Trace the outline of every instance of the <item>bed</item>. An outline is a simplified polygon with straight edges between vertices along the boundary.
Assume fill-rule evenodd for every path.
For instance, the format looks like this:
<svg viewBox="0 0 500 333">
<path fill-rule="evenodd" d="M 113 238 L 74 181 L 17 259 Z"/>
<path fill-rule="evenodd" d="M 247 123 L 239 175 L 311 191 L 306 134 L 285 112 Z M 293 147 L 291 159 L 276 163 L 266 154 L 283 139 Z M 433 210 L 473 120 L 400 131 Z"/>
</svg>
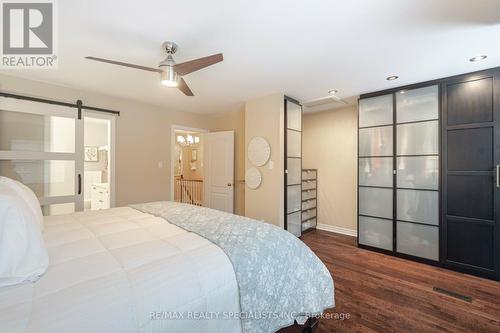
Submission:
<svg viewBox="0 0 500 333">
<path fill-rule="evenodd" d="M 67 215 L 45 217 L 43 236 L 49 256 L 50 263 L 46 272 L 38 281 L 0 288 L 0 324 L 2 332 L 213 332 L 221 333 L 264 332 L 273 327 L 272 332 L 291 324 L 293 320 L 321 313 L 325 308 L 333 307 L 333 282 L 330 276 L 318 276 L 318 283 L 323 285 L 300 300 L 295 300 L 291 291 L 288 299 L 281 294 L 281 288 L 293 287 L 293 283 L 279 280 L 287 277 L 262 274 L 245 278 L 249 282 L 269 286 L 267 293 L 273 293 L 288 305 L 296 304 L 292 315 L 298 318 L 279 318 L 275 323 L 262 325 L 269 319 L 241 317 L 248 313 L 248 304 L 255 308 L 261 303 L 268 307 L 255 291 L 247 291 L 235 253 L 243 254 L 237 246 L 228 251 L 226 244 L 230 243 L 227 235 L 234 235 L 240 241 L 243 233 L 232 227 L 231 221 L 243 223 L 264 223 L 230 214 L 193 206 L 164 202 L 76 213 Z M 198 219 L 211 234 L 224 234 L 223 240 L 215 240 L 189 224 Z M 304 252 L 316 266 L 320 260 L 307 248 Z M 213 221 L 220 220 L 228 222 L 214 227 Z M 288 235 L 282 235 L 287 242 L 295 244 Z M 325 273 L 326 268 L 319 273 L 306 272 L 312 276 Z M 246 249 L 247 253 L 258 253 L 258 249 Z M 228 230 L 228 224 L 232 229 L 225 234 L 223 230 Z M 268 312 L 280 310 L 276 307 Z M 281 229 L 279 233 L 289 234 Z"/>
</svg>

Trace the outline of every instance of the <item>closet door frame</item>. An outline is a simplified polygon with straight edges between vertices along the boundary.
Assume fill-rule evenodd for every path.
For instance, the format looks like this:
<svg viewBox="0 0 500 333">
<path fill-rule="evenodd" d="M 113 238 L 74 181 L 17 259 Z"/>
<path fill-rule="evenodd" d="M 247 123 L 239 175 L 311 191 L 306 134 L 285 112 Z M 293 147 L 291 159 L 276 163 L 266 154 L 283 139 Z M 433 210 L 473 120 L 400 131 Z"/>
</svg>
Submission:
<svg viewBox="0 0 500 333">
<path fill-rule="evenodd" d="M 443 80 L 433 80 L 420 83 L 397 87 L 377 92 L 365 94 L 361 95 L 358 101 L 358 113 L 357 117 L 358 133 L 358 149 L 357 154 L 358 158 L 357 173 L 357 205 L 358 209 L 357 216 L 357 247 L 414 261 L 436 266 L 442 266 L 441 261 L 441 249 L 442 243 L 441 239 L 442 211 L 442 146 L 441 142 L 442 126 L 442 89 L 441 84 Z M 396 94 L 403 90 L 410 90 L 428 87 L 431 86 L 438 86 L 438 154 L 439 158 L 438 175 L 439 179 L 438 184 L 439 212 L 438 217 L 439 251 L 439 260 L 437 261 L 398 252 L 397 249 L 397 184 L 397 173 L 394 171 L 397 170 L 397 111 Z M 393 215 L 392 219 L 393 227 L 393 250 L 387 250 L 359 243 L 359 186 L 359 126 L 359 100 L 369 98 L 375 97 L 392 94 L 393 109 L 393 120 L 392 125 L 385 126 L 392 126 L 393 130 L 393 197 Z M 419 123 L 423 121 L 412 121 L 403 123 L 406 124 Z M 423 122 L 431 121 L 430 119 Z"/>
<path fill-rule="evenodd" d="M 395 255 L 396 244 L 394 238 L 396 234 L 395 223 L 395 188 L 396 176 L 393 171 L 392 178 L 392 187 L 376 186 L 372 186 L 360 185 L 359 173 L 360 169 L 359 167 L 360 163 L 359 162 L 361 158 L 392 158 L 392 171 L 396 168 L 395 160 L 396 147 L 395 143 L 396 135 L 395 131 L 396 127 L 395 121 L 396 117 L 395 108 L 395 95 L 391 92 L 382 92 L 380 93 L 370 94 L 370 96 L 364 97 L 362 95 L 358 101 L 357 127 L 358 133 L 357 142 L 358 140 L 357 163 L 357 236 L 357 243 L 358 247 L 367 249 L 386 254 Z M 386 95 L 391 95 L 392 107 L 392 122 L 388 124 L 369 126 L 360 128 L 360 123 L 359 100 L 367 98 L 383 96 Z M 385 249 L 363 244 L 359 242 L 360 229 L 359 228 L 360 216 L 388 221 L 392 221 L 392 250 Z M 360 156 L 360 129 L 377 128 L 381 127 L 392 127 L 392 144 L 393 142 L 392 156 Z M 392 189 L 392 218 L 390 219 L 386 217 L 365 215 L 360 213 L 360 188 L 369 188 L 371 187 L 381 189 Z"/>
<path fill-rule="evenodd" d="M 301 135 L 301 148 L 300 159 L 301 163 L 300 174 L 302 178 L 302 157 L 303 148 L 302 150 L 303 139 L 302 135 L 303 129 L 303 113 L 302 104 L 298 101 L 292 98 L 285 95 L 283 100 L 284 114 L 284 126 L 283 124 L 284 132 L 283 131 L 284 139 L 284 206 L 284 229 L 288 230 L 288 171 L 288 152 L 287 148 L 288 140 L 288 134 L 287 136 L 288 127 L 287 102 L 293 103 L 299 105 L 301 109 L 301 127 L 300 131 Z M 300 209 L 299 211 L 301 216 L 300 221 L 300 236 L 302 236 L 302 182 L 300 182 L 301 189 L 300 194 Z M 293 212 L 292 214 L 297 212 Z"/>
</svg>

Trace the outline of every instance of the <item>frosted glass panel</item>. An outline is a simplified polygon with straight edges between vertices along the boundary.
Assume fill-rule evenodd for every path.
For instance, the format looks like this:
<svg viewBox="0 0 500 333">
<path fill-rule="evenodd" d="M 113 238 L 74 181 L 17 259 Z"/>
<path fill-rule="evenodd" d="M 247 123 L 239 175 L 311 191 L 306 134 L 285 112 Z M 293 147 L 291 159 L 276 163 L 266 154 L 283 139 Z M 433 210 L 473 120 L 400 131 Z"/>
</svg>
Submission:
<svg viewBox="0 0 500 333">
<path fill-rule="evenodd" d="M 385 95 L 381 96 L 363 99 L 359 100 L 359 127 L 363 127 L 384 125 L 393 124 L 393 99 L 392 95 Z"/>
<path fill-rule="evenodd" d="M 439 111 L 439 95 L 438 86 L 431 86 L 429 87 L 401 91 L 396 94 L 396 102 L 397 108 L 396 114 L 398 123 L 405 122 L 425 120 L 438 119 Z"/>
<path fill-rule="evenodd" d="M 287 213 L 289 213 L 300 210 L 301 208 L 301 185 L 298 185 L 294 186 L 288 186 L 287 189 Z"/>
<path fill-rule="evenodd" d="M 301 222 L 301 212 L 297 212 L 292 214 L 287 215 L 287 230 L 294 235 L 298 237 L 301 236 L 301 227 L 302 229 Z"/>
<path fill-rule="evenodd" d="M 0 150 L 23 151 L 48 152 L 75 153 L 75 119 L 55 116 L 27 113 L 7 111 L 0 109 Z"/>
<path fill-rule="evenodd" d="M 386 158 L 359 158 L 359 184 L 367 186 L 374 186 L 393 187 L 393 157 L 388 157 Z"/>
<path fill-rule="evenodd" d="M 385 126 L 383 127 L 367 128 L 359 130 L 359 156 L 393 156 L 393 126 Z"/>
<path fill-rule="evenodd" d="M 439 236 L 438 227 L 421 225 L 418 224 L 408 223 L 397 221 L 397 250 L 398 252 L 429 259 L 438 261 L 439 257 Z"/>
<path fill-rule="evenodd" d="M 378 217 L 382 217 L 392 219 L 393 215 L 393 190 L 391 189 L 372 188 L 364 187 L 359 187 L 359 214 L 364 215 L 368 215 Z"/>
<path fill-rule="evenodd" d="M 439 131 L 439 125 L 438 121 L 429 121 L 431 122 L 411 123 L 412 124 L 397 125 L 397 155 L 420 155 L 439 154 L 439 137 L 438 139 Z"/>
<path fill-rule="evenodd" d="M 362 244 L 392 251 L 393 249 L 393 222 L 389 220 L 378 219 L 369 217 L 359 216 L 359 233 L 358 240 L 360 244 Z"/>
<path fill-rule="evenodd" d="M 409 190 L 397 189 L 397 219 L 407 221 L 417 222 L 429 224 L 438 225 L 439 221 L 439 193 L 436 191 L 429 191 Z"/>
<path fill-rule="evenodd" d="M 291 102 L 287 100 L 286 102 L 287 104 L 287 128 L 298 130 L 300 131 L 301 129 L 302 115 L 302 110 L 301 106 Z"/>
<path fill-rule="evenodd" d="M 439 158 L 436 156 L 420 156 L 416 157 L 397 157 L 397 186 L 405 188 L 431 189 L 438 190 L 439 165 Z"/>
<path fill-rule="evenodd" d="M 20 160 L 0 160 L 0 176 L 4 176 L 13 179 L 17 180 L 29 187 L 39 197 L 63 196 L 70 195 L 75 195 L 75 161 L 65 160 L 42 160 L 38 161 Z"/>
<path fill-rule="evenodd" d="M 287 171 L 288 169 L 287 178 L 287 183 L 288 185 L 299 184 L 301 183 L 301 159 L 295 158 L 288 158 L 287 161 Z"/>
<path fill-rule="evenodd" d="M 290 130 L 287 130 L 287 156 L 290 157 L 301 157 L 301 132 L 294 131 Z"/>
</svg>

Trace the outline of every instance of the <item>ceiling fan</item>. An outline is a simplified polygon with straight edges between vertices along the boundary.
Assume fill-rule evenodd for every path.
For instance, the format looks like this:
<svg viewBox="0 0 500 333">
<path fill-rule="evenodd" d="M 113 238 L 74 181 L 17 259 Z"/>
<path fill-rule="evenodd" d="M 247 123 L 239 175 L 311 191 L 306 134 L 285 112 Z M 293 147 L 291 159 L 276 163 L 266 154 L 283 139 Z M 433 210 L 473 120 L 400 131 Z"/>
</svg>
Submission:
<svg viewBox="0 0 500 333">
<path fill-rule="evenodd" d="M 220 53 L 201 58 L 196 59 L 178 64 L 176 64 L 173 58 L 173 54 L 177 51 L 178 47 L 176 43 L 169 41 L 163 43 L 162 48 L 166 51 L 167 56 L 164 60 L 160 62 L 158 68 L 153 68 L 111 60 L 90 56 L 84 57 L 87 59 L 111 64 L 133 68 L 146 71 L 155 72 L 160 74 L 160 80 L 162 84 L 168 87 L 176 87 L 186 95 L 189 96 L 194 96 L 191 90 L 184 80 L 182 76 L 186 75 L 222 61 L 224 55 Z"/>
</svg>

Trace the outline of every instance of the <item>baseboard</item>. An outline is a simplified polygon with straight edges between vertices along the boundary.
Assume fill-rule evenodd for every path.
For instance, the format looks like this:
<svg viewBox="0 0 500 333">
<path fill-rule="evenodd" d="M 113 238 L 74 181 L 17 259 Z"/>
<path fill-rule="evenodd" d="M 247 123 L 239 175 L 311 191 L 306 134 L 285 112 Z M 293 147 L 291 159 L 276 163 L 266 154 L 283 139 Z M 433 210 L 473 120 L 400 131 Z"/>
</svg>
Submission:
<svg viewBox="0 0 500 333">
<path fill-rule="evenodd" d="M 349 236 L 356 237 L 357 237 L 357 230 L 354 230 L 346 228 L 324 224 L 317 224 L 317 229 L 331 232 Z"/>
</svg>

